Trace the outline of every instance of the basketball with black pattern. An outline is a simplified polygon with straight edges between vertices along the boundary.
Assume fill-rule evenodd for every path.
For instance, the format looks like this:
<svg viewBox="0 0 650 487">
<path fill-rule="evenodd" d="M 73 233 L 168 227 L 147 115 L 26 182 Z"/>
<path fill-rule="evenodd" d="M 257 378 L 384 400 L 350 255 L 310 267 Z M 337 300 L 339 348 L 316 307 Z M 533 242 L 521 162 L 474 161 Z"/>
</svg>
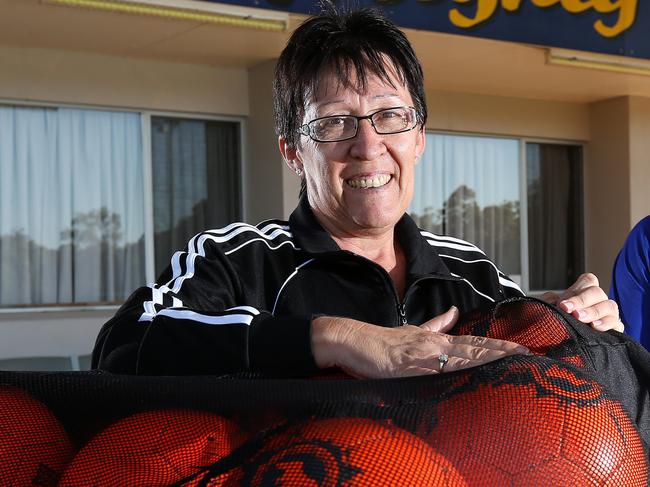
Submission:
<svg viewBox="0 0 650 487">
<path fill-rule="evenodd" d="M 241 466 L 225 485 L 257 486 L 312 487 L 375 486 L 381 485 L 402 486 L 428 485 L 455 487 L 467 487 L 465 481 L 455 468 L 441 455 L 419 438 L 387 421 L 348 417 L 344 418 L 315 419 L 291 426 L 277 435 L 270 437 L 256 454 Z"/>
<path fill-rule="evenodd" d="M 74 455 L 74 447 L 65 429 L 49 408 L 25 391 L 12 386 L 0 385 L 0 477 L 5 485 L 19 486 L 38 485 L 45 487 L 56 486 L 63 471 Z"/>
<path fill-rule="evenodd" d="M 444 455 L 472 487 L 501 485 L 516 486 L 568 485 L 637 486 L 647 485 L 647 465 L 643 446 L 638 433 L 618 402 L 608 399 L 601 386 L 577 368 L 558 361 L 533 356 L 508 358 L 480 368 L 458 374 L 463 377 L 424 417 L 416 433 Z"/>
<path fill-rule="evenodd" d="M 137 413 L 117 421 L 98 433 L 77 454 L 61 479 L 60 487 L 94 486 L 99 487 L 144 486 L 165 486 L 188 479 L 187 485 L 192 485 L 198 473 L 205 467 L 229 455 L 246 437 L 235 423 L 222 416 L 208 411 L 185 409 L 162 409 Z M 223 482 L 226 476 L 220 476 L 218 481 Z"/>
</svg>

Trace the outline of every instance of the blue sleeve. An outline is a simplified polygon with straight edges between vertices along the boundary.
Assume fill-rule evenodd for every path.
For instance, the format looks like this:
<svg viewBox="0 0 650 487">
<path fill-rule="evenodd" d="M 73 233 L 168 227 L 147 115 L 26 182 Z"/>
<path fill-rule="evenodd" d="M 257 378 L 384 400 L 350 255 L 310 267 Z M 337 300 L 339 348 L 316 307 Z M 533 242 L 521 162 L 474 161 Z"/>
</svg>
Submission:
<svg viewBox="0 0 650 487">
<path fill-rule="evenodd" d="M 609 296 L 619 304 L 621 319 L 625 326 L 625 332 L 643 344 L 646 348 L 650 350 L 650 216 L 645 218 L 635 226 L 628 236 L 614 264 L 611 286 Z"/>
</svg>

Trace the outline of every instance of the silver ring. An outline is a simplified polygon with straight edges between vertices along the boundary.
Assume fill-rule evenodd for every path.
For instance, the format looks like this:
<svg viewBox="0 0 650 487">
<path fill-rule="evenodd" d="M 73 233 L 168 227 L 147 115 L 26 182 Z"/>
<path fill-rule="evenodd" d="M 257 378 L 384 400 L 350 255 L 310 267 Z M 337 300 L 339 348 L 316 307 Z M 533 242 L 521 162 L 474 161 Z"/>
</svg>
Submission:
<svg viewBox="0 0 650 487">
<path fill-rule="evenodd" d="M 439 363 L 439 372 L 442 373 L 445 365 L 449 360 L 449 358 L 448 354 L 444 353 L 443 353 L 438 356 Z"/>
</svg>

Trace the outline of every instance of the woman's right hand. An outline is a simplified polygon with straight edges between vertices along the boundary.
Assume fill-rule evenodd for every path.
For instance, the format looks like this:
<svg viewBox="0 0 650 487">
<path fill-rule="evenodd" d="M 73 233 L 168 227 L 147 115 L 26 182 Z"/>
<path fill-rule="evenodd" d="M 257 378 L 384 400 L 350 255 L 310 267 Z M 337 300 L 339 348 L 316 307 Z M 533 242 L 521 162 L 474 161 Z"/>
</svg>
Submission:
<svg viewBox="0 0 650 487">
<path fill-rule="evenodd" d="M 365 379 L 390 378 L 434 374 L 464 369 L 484 364 L 509 355 L 530 353 L 525 347 L 509 341 L 473 336 L 454 336 L 444 333 L 452 328 L 458 318 L 458 309 L 453 308 L 419 326 L 408 325 L 394 328 L 382 327 L 347 318 L 321 316 L 312 320 L 312 351 L 317 365 L 321 368 L 338 367 L 354 377 Z M 449 357 L 442 371 L 439 358 L 445 354 Z"/>
</svg>

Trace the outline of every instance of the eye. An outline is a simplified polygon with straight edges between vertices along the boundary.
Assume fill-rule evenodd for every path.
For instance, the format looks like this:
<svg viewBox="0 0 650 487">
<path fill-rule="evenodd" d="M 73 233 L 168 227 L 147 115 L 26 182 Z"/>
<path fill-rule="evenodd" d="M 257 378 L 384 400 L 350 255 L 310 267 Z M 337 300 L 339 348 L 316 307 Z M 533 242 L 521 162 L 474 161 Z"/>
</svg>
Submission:
<svg viewBox="0 0 650 487">
<path fill-rule="evenodd" d="M 332 127 L 343 125 L 346 123 L 346 117 L 340 117 L 332 116 L 334 117 L 329 117 L 323 120 L 325 126 L 326 125 Z"/>
<path fill-rule="evenodd" d="M 388 109 L 380 111 L 375 115 L 378 116 L 383 120 L 388 120 L 396 118 L 401 118 L 404 116 L 403 109 Z"/>
<path fill-rule="evenodd" d="M 328 133 L 337 132 L 349 129 L 350 125 L 354 123 L 354 119 L 352 119 L 348 116 L 333 116 L 320 119 L 314 122 L 314 131 L 317 133 Z"/>
</svg>

